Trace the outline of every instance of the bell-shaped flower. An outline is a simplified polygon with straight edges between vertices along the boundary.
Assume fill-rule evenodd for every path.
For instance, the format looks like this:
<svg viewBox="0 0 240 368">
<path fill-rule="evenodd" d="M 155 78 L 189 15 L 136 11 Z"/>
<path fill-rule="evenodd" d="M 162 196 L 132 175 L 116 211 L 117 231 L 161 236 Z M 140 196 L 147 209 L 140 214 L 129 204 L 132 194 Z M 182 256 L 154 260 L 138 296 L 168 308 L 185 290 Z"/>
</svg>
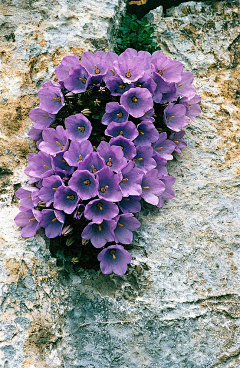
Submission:
<svg viewBox="0 0 240 368">
<path fill-rule="evenodd" d="M 192 84 L 194 77 L 192 73 L 190 72 L 183 72 L 182 75 L 181 79 L 177 84 L 177 92 L 179 96 L 184 96 L 188 98 L 192 98 L 194 97 L 196 93 L 196 89 L 195 88 Z"/>
<path fill-rule="evenodd" d="M 103 116 L 102 120 L 102 124 L 107 125 L 108 125 L 113 121 L 117 123 L 122 123 L 128 120 L 129 115 L 123 106 L 119 105 L 119 103 L 115 102 L 110 102 L 106 104 L 106 112 Z"/>
<path fill-rule="evenodd" d="M 74 66 L 74 67 L 70 72 L 68 77 L 64 80 L 64 85 L 66 89 L 74 93 L 81 93 L 85 92 L 89 84 L 90 77 L 88 72 L 87 71 L 83 66 L 79 64 L 80 65 Z"/>
<path fill-rule="evenodd" d="M 37 204 L 39 200 L 38 197 L 39 189 L 35 187 L 24 187 L 24 186 L 20 188 L 15 192 L 16 197 L 20 199 L 19 209 L 21 210 L 25 208 L 29 208 L 29 209 L 33 208 L 38 205 Z"/>
<path fill-rule="evenodd" d="M 154 122 L 155 120 L 153 116 L 155 111 L 154 110 L 153 108 L 149 110 L 141 117 L 139 119 L 143 121 Z"/>
<path fill-rule="evenodd" d="M 183 64 L 180 62 L 173 60 L 170 59 L 163 55 L 162 54 L 159 58 L 159 54 L 158 51 L 152 54 L 151 62 L 154 68 L 154 71 L 161 76 L 167 82 L 171 83 L 175 83 L 180 82 L 183 71 Z"/>
<path fill-rule="evenodd" d="M 102 199 L 96 199 L 88 203 L 85 208 L 84 215 L 88 220 L 92 220 L 92 222 L 100 224 L 103 220 L 110 220 L 117 216 L 119 212 L 119 210 L 118 206 L 114 203 L 105 199 L 101 198 Z"/>
<path fill-rule="evenodd" d="M 110 91 L 112 96 L 120 96 L 134 86 L 131 82 L 131 84 L 125 83 L 123 81 L 119 76 L 113 76 L 106 80 L 106 86 Z"/>
<path fill-rule="evenodd" d="M 133 143 L 129 140 L 121 136 L 117 136 L 119 137 L 113 138 L 109 142 L 111 146 L 119 146 L 121 147 L 125 158 L 131 160 L 136 154 L 136 149 Z"/>
<path fill-rule="evenodd" d="M 78 167 L 79 170 L 87 170 L 91 172 L 91 173 L 95 173 L 99 170 L 103 168 L 105 166 L 105 162 L 98 152 L 93 152 L 89 154 L 88 154 L 82 162 L 79 162 Z"/>
<path fill-rule="evenodd" d="M 159 75 L 155 73 L 154 72 L 153 77 L 153 78 L 157 86 L 153 97 L 153 101 L 156 103 L 160 103 L 162 104 L 176 100 L 178 95 L 177 92 L 177 88 L 175 83 L 171 83 L 166 81 Z"/>
<path fill-rule="evenodd" d="M 116 244 L 108 247 L 102 250 L 98 255 L 98 259 L 100 262 L 100 268 L 103 274 L 111 274 L 112 272 L 118 275 L 123 275 L 125 274 L 127 269 L 127 264 L 131 263 L 131 258 L 130 254 L 120 245 Z"/>
<path fill-rule="evenodd" d="M 102 76 L 106 74 L 108 70 L 108 64 L 107 60 L 106 55 L 103 51 L 98 51 L 94 54 L 91 52 L 84 52 L 82 55 L 81 61 L 81 65 L 86 69 L 91 76 Z"/>
<path fill-rule="evenodd" d="M 28 155 L 29 159 L 29 164 L 25 170 L 25 173 L 31 177 L 39 178 L 43 178 L 49 176 L 53 174 L 53 161 L 51 156 L 44 152 L 39 151 L 41 152 L 35 153 L 33 153 Z"/>
<path fill-rule="evenodd" d="M 76 192 L 80 197 L 83 200 L 87 200 L 94 197 L 98 194 L 98 181 L 93 174 L 86 170 L 76 170 L 73 174 L 68 184 L 70 188 Z"/>
<path fill-rule="evenodd" d="M 48 112 L 52 114 L 57 114 L 59 110 L 63 107 L 64 103 L 64 97 L 62 93 L 60 88 L 52 86 L 48 86 L 50 87 L 45 87 L 38 92 L 38 96 L 40 101 L 40 108 L 43 110 Z"/>
<path fill-rule="evenodd" d="M 152 78 L 150 77 L 148 73 L 145 73 L 144 75 L 135 82 L 134 83 L 134 87 L 144 88 L 148 89 L 151 94 L 153 95 L 155 90 L 156 90 L 156 84 Z"/>
<path fill-rule="evenodd" d="M 110 123 L 105 131 L 105 134 L 109 136 L 114 137 L 121 136 L 128 139 L 132 141 L 133 140 L 138 136 L 138 131 L 135 124 L 133 122 L 129 121 L 128 121 L 124 123 L 118 123 L 112 122 Z"/>
<path fill-rule="evenodd" d="M 77 206 L 79 199 L 79 198 L 76 192 L 71 189 L 70 187 L 61 186 L 57 188 L 57 189 L 54 196 L 54 208 L 60 210 L 64 211 L 65 213 L 70 214 L 74 211 Z"/>
<path fill-rule="evenodd" d="M 53 158 L 53 167 L 56 175 L 58 172 L 61 177 L 60 173 L 65 174 L 63 175 L 68 176 L 72 174 L 75 168 L 69 165 L 65 159 L 64 160 L 64 156 L 63 158 L 64 153 L 59 153 L 54 157 Z"/>
<path fill-rule="evenodd" d="M 153 106 L 153 102 L 152 95 L 149 91 L 148 89 L 144 88 L 137 87 L 135 88 L 131 88 L 121 96 L 120 101 L 121 104 L 129 114 L 131 114 L 133 117 L 138 118 L 142 116 L 149 110 L 154 107 Z"/>
<path fill-rule="evenodd" d="M 116 71 L 118 75 L 122 78 L 123 82 L 127 83 L 131 83 L 137 81 L 144 73 L 144 58 L 143 56 L 136 53 L 131 52 L 130 53 L 128 49 L 123 52 L 123 53 L 119 55 L 118 60 L 114 61 L 113 64 Z"/>
<path fill-rule="evenodd" d="M 174 132 L 174 133 L 170 135 L 169 139 L 173 141 L 176 145 L 175 147 L 175 151 L 179 154 L 181 154 L 182 153 L 180 149 L 185 148 L 187 145 L 187 143 L 182 139 L 183 135 L 184 137 L 185 131 L 181 130 L 183 131 L 178 132 Z"/>
<path fill-rule="evenodd" d="M 42 186 L 39 192 L 38 196 L 40 200 L 46 203 L 46 207 L 49 207 L 54 200 L 54 195 L 58 187 L 61 187 L 59 186 L 63 185 L 63 181 L 60 176 L 56 175 L 52 175 L 52 176 L 45 178 L 42 181 Z"/>
<path fill-rule="evenodd" d="M 105 73 L 103 80 L 104 78 L 105 83 L 107 83 L 108 79 L 109 79 L 117 74 L 115 69 L 113 63 L 118 60 L 118 55 L 116 53 L 112 52 L 107 52 L 106 54 L 106 58 L 108 65 L 108 70 L 106 74 Z"/>
<path fill-rule="evenodd" d="M 34 126 L 29 130 L 28 135 L 29 137 L 36 141 L 36 146 L 39 148 L 40 143 L 43 141 L 42 135 L 43 131 L 42 129 L 36 129 Z"/>
<path fill-rule="evenodd" d="M 136 155 L 133 160 L 134 160 L 136 167 L 143 170 L 145 173 L 155 168 L 157 164 L 156 165 L 156 161 L 152 158 L 153 154 L 153 148 L 148 146 L 138 146 Z"/>
<path fill-rule="evenodd" d="M 160 176 L 165 175 L 169 174 L 167 173 L 167 169 L 165 165 L 166 165 L 167 161 L 167 160 L 163 158 L 158 154 L 154 154 L 153 157 L 157 165 L 155 168 L 157 171 L 158 169 L 158 176 L 160 179 Z"/>
<path fill-rule="evenodd" d="M 127 197 L 123 197 L 121 201 L 118 203 L 119 207 L 123 213 L 135 213 L 140 212 L 141 208 L 141 202 L 140 204 L 141 196 L 129 196 Z"/>
<path fill-rule="evenodd" d="M 84 213 L 85 207 L 85 205 L 84 204 L 81 204 L 77 205 L 76 209 L 73 214 L 73 217 L 78 220 L 80 220 L 82 217 Z"/>
<path fill-rule="evenodd" d="M 97 224 L 93 222 L 90 222 L 84 229 L 81 235 L 83 239 L 90 240 L 94 247 L 99 248 L 103 247 L 107 242 L 111 242 L 114 241 L 114 234 L 113 232 L 116 226 L 116 221 L 112 220 L 104 220 L 99 224 Z"/>
<path fill-rule="evenodd" d="M 178 132 L 189 123 L 188 119 L 186 115 L 186 107 L 182 104 L 178 104 L 170 103 L 165 109 L 163 118 L 164 122 L 167 126 L 169 128 L 174 131 Z"/>
<path fill-rule="evenodd" d="M 68 117 L 65 119 L 65 123 L 66 131 L 70 139 L 73 141 L 81 142 L 89 138 L 90 134 L 91 134 L 92 128 L 90 121 L 82 114 L 80 113 L 81 114 L 72 115 Z"/>
<path fill-rule="evenodd" d="M 142 184 L 141 183 L 142 189 L 142 198 L 147 202 L 151 204 L 156 205 L 158 204 L 158 196 L 162 194 L 165 189 L 165 186 L 162 181 L 158 179 L 158 171 L 155 169 L 146 173 L 143 177 Z"/>
<path fill-rule="evenodd" d="M 62 126 L 57 126 L 56 129 L 50 128 L 45 129 L 42 134 L 43 140 L 39 145 L 39 149 L 44 152 L 54 156 L 58 153 L 67 151 L 68 146 L 68 135 L 67 133 Z"/>
<path fill-rule="evenodd" d="M 122 194 L 121 190 L 119 186 L 119 176 L 113 173 L 113 171 L 108 167 L 104 167 L 104 168 L 97 172 L 97 176 L 99 183 L 98 195 L 100 198 L 104 198 L 111 201 L 116 202 L 121 200 L 122 198 Z"/>
<path fill-rule="evenodd" d="M 112 146 L 108 143 L 104 141 L 102 141 L 99 145 L 97 149 L 98 152 L 104 160 L 106 164 L 111 170 L 115 172 L 119 172 L 127 163 L 127 161 L 125 157 L 124 156 L 122 148 L 118 146 Z"/>
<path fill-rule="evenodd" d="M 157 207 L 161 208 L 165 200 L 168 200 L 174 197 L 175 195 L 175 193 L 172 187 L 172 186 L 175 182 L 176 178 L 172 176 L 170 176 L 166 175 L 168 176 L 163 176 L 161 177 L 161 181 L 164 183 L 165 187 L 165 189 L 163 193 L 158 197 L 159 201 L 158 202 Z"/>
<path fill-rule="evenodd" d="M 63 81 L 69 76 L 69 73 L 72 69 L 73 68 L 78 66 L 79 64 L 79 60 L 78 56 L 74 55 L 70 55 L 63 58 L 60 65 L 55 69 L 55 75 L 57 76 L 58 80 Z"/>
<path fill-rule="evenodd" d="M 196 95 L 192 98 L 182 97 L 184 98 L 180 99 L 179 104 L 183 104 L 186 108 L 186 116 L 188 116 L 193 122 L 195 119 L 195 117 L 201 114 L 201 109 L 199 105 L 197 104 L 201 101 L 201 97 L 197 95 Z"/>
<path fill-rule="evenodd" d="M 116 217 L 117 226 L 116 227 L 114 231 L 115 239 L 116 242 L 119 242 L 123 244 L 129 244 L 132 242 L 133 238 L 133 231 L 137 230 L 141 225 L 141 223 L 134 217 L 132 213 L 126 213 Z"/>
<path fill-rule="evenodd" d="M 159 135 L 159 139 L 153 144 L 153 148 L 158 155 L 159 155 L 166 160 L 172 160 L 173 158 L 174 157 L 170 154 L 174 151 L 175 147 L 175 143 L 171 140 L 167 139 L 167 134 L 168 133 L 164 132 L 160 134 Z"/>
<path fill-rule="evenodd" d="M 137 196 L 142 194 L 142 191 L 141 184 L 144 173 L 143 171 L 135 167 L 134 163 L 131 160 L 122 170 L 122 179 L 120 183 L 119 184 L 124 197 L 127 197 L 131 195 L 133 196 L 137 195 Z"/>
<path fill-rule="evenodd" d="M 40 227 L 39 223 L 41 219 L 41 212 L 37 210 L 33 209 L 26 208 L 22 208 L 23 211 L 19 213 L 18 214 L 14 219 L 15 223 L 20 227 L 22 228 L 21 233 L 22 237 L 31 237 L 35 235 L 37 231 Z"/>
<path fill-rule="evenodd" d="M 48 112 L 38 107 L 37 107 L 33 109 L 32 109 L 29 114 L 30 119 L 34 122 L 34 127 L 37 129 L 45 129 L 49 127 L 55 120 L 55 115 Z"/>
<path fill-rule="evenodd" d="M 65 221 L 65 214 L 62 212 L 57 210 L 47 209 L 43 209 L 41 212 L 42 217 L 40 222 L 40 226 L 44 228 L 45 228 L 45 233 L 48 238 L 54 238 L 61 235 L 63 226 Z"/>
<path fill-rule="evenodd" d="M 138 124 L 137 128 L 139 133 L 138 137 L 136 138 L 134 142 L 136 146 L 151 146 L 151 144 L 157 141 L 159 137 L 159 134 L 157 130 L 153 124 L 148 121 L 144 121 L 139 124 Z"/>
<path fill-rule="evenodd" d="M 83 161 L 87 155 L 93 151 L 93 148 L 91 143 L 89 140 L 85 140 L 82 142 L 72 141 L 70 144 L 69 150 L 65 152 L 63 156 L 67 163 L 71 166 L 78 166 L 79 162 Z"/>
</svg>

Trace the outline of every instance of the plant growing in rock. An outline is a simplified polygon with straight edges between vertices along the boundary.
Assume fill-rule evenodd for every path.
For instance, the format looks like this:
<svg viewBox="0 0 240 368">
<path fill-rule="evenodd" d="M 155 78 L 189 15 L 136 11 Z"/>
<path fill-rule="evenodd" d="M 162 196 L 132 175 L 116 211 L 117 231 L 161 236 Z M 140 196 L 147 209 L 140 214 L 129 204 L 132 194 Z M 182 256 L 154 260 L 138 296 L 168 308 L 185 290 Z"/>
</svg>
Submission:
<svg viewBox="0 0 240 368">
<path fill-rule="evenodd" d="M 73 264 L 89 264 L 92 258 L 97 256 L 102 272 L 107 274 L 113 272 L 119 275 L 124 274 L 131 259 L 129 252 L 124 248 L 132 242 L 133 232 L 141 226 L 134 214 L 140 211 L 142 201 L 161 208 L 165 200 L 171 199 L 174 195 L 173 185 L 176 179 L 168 175 L 166 164 L 168 160 L 172 160 L 174 151 L 181 153 L 180 149 L 186 146 L 183 128 L 200 113 L 199 98 L 192 84 L 193 74 L 183 71 L 182 63 L 168 59 L 161 51 L 150 53 L 129 48 L 120 55 L 110 52 L 83 53 L 81 63 L 76 55 L 65 57 L 55 71 L 58 82 L 48 81 L 38 93 L 40 104 L 29 113 L 34 124 L 28 135 L 35 140 L 39 151 L 29 154 L 29 164 L 24 172 L 30 177 L 29 184 L 34 185 L 21 188 L 15 193 L 20 200 L 20 212 L 15 219 L 16 224 L 22 227 L 22 237 L 32 237 L 39 228 L 44 228 L 47 238 L 60 238 Z"/>
</svg>

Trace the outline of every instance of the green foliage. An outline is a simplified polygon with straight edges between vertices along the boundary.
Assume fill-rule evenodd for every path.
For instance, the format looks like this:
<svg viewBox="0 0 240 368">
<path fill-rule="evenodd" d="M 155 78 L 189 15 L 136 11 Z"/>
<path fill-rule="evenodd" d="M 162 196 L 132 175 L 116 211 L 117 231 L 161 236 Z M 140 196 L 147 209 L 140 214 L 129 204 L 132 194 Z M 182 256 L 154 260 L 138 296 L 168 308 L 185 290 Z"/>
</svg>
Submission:
<svg viewBox="0 0 240 368">
<path fill-rule="evenodd" d="M 114 51 L 118 54 L 122 53 L 126 48 L 133 48 L 139 51 L 141 50 L 153 53 L 156 49 L 155 37 L 153 34 L 154 30 L 152 26 L 148 22 L 146 18 L 139 20 L 137 19 L 136 15 L 130 15 L 128 14 L 123 18 L 122 25 L 119 29 L 119 32 L 116 41 L 116 45 Z"/>
</svg>

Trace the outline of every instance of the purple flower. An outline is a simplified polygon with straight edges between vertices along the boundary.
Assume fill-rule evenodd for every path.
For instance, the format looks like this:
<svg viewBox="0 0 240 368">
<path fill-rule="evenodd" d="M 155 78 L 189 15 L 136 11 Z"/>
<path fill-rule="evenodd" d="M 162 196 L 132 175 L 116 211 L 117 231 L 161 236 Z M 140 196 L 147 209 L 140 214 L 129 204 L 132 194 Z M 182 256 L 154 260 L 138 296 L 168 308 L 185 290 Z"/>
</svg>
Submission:
<svg viewBox="0 0 240 368">
<path fill-rule="evenodd" d="M 190 99 L 186 98 L 188 97 L 183 97 L 179 102 L 179 104 L 183 104 L 186 108 L 186 116 L 188 116 L 192 121 L 196 120 L 194 118 L 199 115 L 201 114 L 201 109 L 199 105 L 197 104 L 201 101 L 201 97 L 197 95 Z"/>
<path fill-rule="evenodd" d="M 42 134 L 43 130 L 41 129 L 36 129 L 34 126 L 29 130 L 28 135 L 29 137 L 36 141 L 37 148 L 38 146 L 39 148 L 39 144 L 43 141 Z"/>
<path fill-rule="evenodd" d="M 145 173 L 155 168 L 157 164 L 156 165 L 156 161 L 152 158 L 153 154 L 153 148 L 148 146 L 138 146 L 137 149 L 137 153 L 134 159 L 135 164 L 138 168 L 143 170 Z"/>
<path fill-rule="evenodd" d="M 153 97 L 153 101 L 156 103 L 160 103 L 163 104 L 177 99 L 177 88 L 175 83 L 170 83 L 164 80 L 161 76 L 154 72 L 153 77 L 153 78 L 157 86 L 155 93 Z"/>
<path fill-rule="evenodd" d="M 25 169 L 25 173 L 31 177 L 39 178 L 43 178 L 49 176 L 53 174 L 53 170 L 52 165 L 53 164 L 52 157 L 50 156 L 46 153 L 40 151 L 37 154 L 33 153 L 28 155 L 29 159 L 29 164 L 27 168 Z"/>
<path fill-rule="evenodd" d="M 164 132 L 160 134 L 159 135 L 159 139 L 153 145 L 153 147 L 157 154 L 159 155 L 166 160 L 172 160 L 173 158 L 174 157 L 170 154 L 174 151 L 175 147 L 175 143 L 170 140 L 167 139 L 167 134 L 168 133 Z"/>
<path fill-rule="evenodd" d="M 89 138 L 90 134 L 91 134 L 92 128 L 90 121 L 82 114 L 80 113 L 81 114 L 72 115 L 65 119 L 65 125 L 67 133 L 70 139 L 73 141 L 81 142 Z"/>
<path fill-rule="evenodd" d="M 182 63 L 177 61 L 168 59 L 167 57 L 162 54 L 159 54 L 159 51 L 157 51 L 152 54 L 151 62 L 154 68 L 155 72 L 159 74 L 166 82 L 172 83 L 176 83 L 180 81 L 183 71 L 183 67 Z"/>
<path fill-rule="evenodd" d="M 177 91 L 178 95 L 187 97 L 188 98 L 192 98 L 194 97 L 196 93 L 196 89 L 195 88 L 192 84 L 193 80 L 194 77 L 192 73 L 188 72 L 183 72 L 182 75 L 181 79 L 177 85 Z"/>
<path fill-rule="evenodd" d="M 34 187 L 21 187 L 23 188 L 19 188 L 15 193 L 16 197 L 20 199 L 19 209 L 21 210 L 24 208 L 28 208 L 30 209 L 36 206 L 39 200 L 38 199 L 38 195 L 39 189 Z"/>
<path fill-rule="evenodd" d="M 180 139 L 184 136 L 185 132 L 185 131 L 181 130 L 183 131 L 177 132 L 176 132 L 170 135 L 169 139 L 173 141 L 176 145 L 175 147 L 175 151 L 179 154 L 181 154 L 182 153 L 180 149 L 183 148 L 184 148 L 188 145 L 187 144 L 183 139 Z"/>
<path fill-rule="evenodd" d="M 141 223 L 134 217 L 132 213 L 126 213 L 116 217 L 117 226 L 116 227 L 114 231 L 115 237 L 115 241 L 124 244 L 129 244 L 132 242 L 133 238 L 133 234 L 132 232 L 138 229 L 141 225 Z"/>
<path fill-rule="evenodd" d="M 40 226 L 44 228 L 45 228 L 45 233 L 48 238 L 54 238 L 60 235 L 61 235 L 63 226 L 65 221 L 65 214 L 60 211 L 56 210 L 48 209 L 43 209 L 41 213 L 42 217 L 40 222 Z"/>
<path fill-rule="evenodd" d="M 84 229 L 82 233 L 82 238 L 88 240 L 90 240 L 94 247 L 99 248 L 103 247 L 107 242 L 111 242 L 114 241 L 114 235 L 113 230 L 115 229 L 116 225 L 116 221 L 110 220 L 102 220 L 104 221 L 99 224 L 97 224 L 93 222 L 90 222 Z"/>
<path fill-rule="evenodd" d="M 157 130 L 153 124 L 148 121 L 144 121 L 139 124 L 138 124 L 137 128 L 139 133 L 138 137 L 136 138 L 134 142 L 136 146 L 151 146 L 151 144 L 157 141 L 159 137 L 159 134 Z"/>
<path fill-rule="evenodd" d="M 78 66 L 79 64 L 79 60 L 78 56 L 74 55 L 70 55 L 63 58 L 60 65 L 55 69 L 55 73 L 57 77 L 60 81 L 64 81 L 69 75 L 69 73 L 72 69 L 73 68 Z"/>
<path fill-rule="evenodd" d="M 111 77 L 116 75 L 116 72 L 114 67 L 113 62 L 118 60 L 118 55 L 116 53 L 112 52 L 108 52 L 106 55 L 106 57 L 108 64 L 108 70 L 103 79 L 104 79 L 105 83 L 107 83 L 108 79 L 112 78 Z"/>
<path fill-rule="evenodd" d="M 140 204 L 141 196 L 130 196 L 128 197 L 123 197 L 121 201 L 118 203 L 119 207 L 123 213 L 135 213 L 140 212 L 141 208 L 141 202 Z"/>
<path fill-rule="evenodd" d="M 39 223 L 41 219 L 41 212 L 34 209 L 24 208 L 22 208 L 23 212 L 18 213 L 18 214 L 14 219 L 15 222 L 18 226 L 22 228 L 22 229 L 21 233 L 22 237 L 31 237 L 35 235 L 37 231 L 40 227 Z"/>
<path fill-rule="evenodd" d="M 68 150 L 68 151 L 65 152 L 63 156 L 67 163 L 71 166 L 78 166 L 78 163 L 84 160 L 87 155 L 93 151 L 93 149 L 92 145 L 89 140 L 86 140 L 80 143 L 76 141 L 72 141 Z"/>
<path fill-rule="evenodd" d="M 168 176 L 163 176 L 161 177 L 161 181 L 164 183 L 165 187 L 165 189 L 163 193 L 158 197 L 159 199 L 157 206 L 157 207 L 161 208 L 165 200 L 168 200 L 174 197 L 175 195 L 175 193 L 172 187 L 172 186 L 175 182 L 176 178 L 172 176 L 170 176 L 166 175 Z"/>
<path fill-rule="evenodd" d="M 131 88 L 121 96 L 120 101 L 121 104 L 129 114 L 131 114 L 133 117 L 138 118 L 142 116 L 149 110 L 153 107 L 153 103 L 152 96 L 148 89 L 136 87 L 137 88 Z"/>
<path fill-rule="evenodd" d="M 163 175 L 167 175 L 167 170 L 165 166 L 167 162 L 167 160 L 163 158 L 158 154 L 154 154 L 156 155 L 153 155 L 153 157 L 157 165 L 157 166 L 154 168 L 158 170 L 158 174 L 159 176 L 157 177 L 161 178 L 159 177 Z"/>
<path fill-rule="evenodd" d="M 78 170 L 73 173 L 73 174 L 68 184 L 70 188 L 76 192 L 80 197 L 83 200 L 87 200 L 91 198 L 96 196 L 98 193 L 98 181 L 93 174 L 86 170 Z"/>
<path fill-rule="evenodd" d="M 78 205 L 77 205 L 76 209 L 73 214 L 73 217 L 78 220 L 80 220 L 84 213 L 85 207 L 85 205 L 84 204 L 80 204 Z"/>
<path fill-rule="evenodd" d="M 142 194 L 142 191 L 141 184 L 144 173 L 143 171 L 135 167 L 134 163 L 131 160 L 122 170 L 122 179 L 120 183 L 119 184 L 122 191 L 124 197 L 127 197 L 131 195 L 133 196 L 137 195 L 137 196 Z"/>
<path fill-rule="evenodd" d="M 109 142 L 111 146 L 119 146 L 121 147 L 125 158 L 131 160 L 136 154 L 136 149 L 133 143 L 129 140 L 121 136 L 117 136 L 119 137 L 113 138 Z"/>
<path fill-rule="evenodd" d="M 114 137 L 121 136 L 130 140 L 134 140 L 138 135 L 138 131 L 134 123 L 130 121 L 128 121 L 124 123 L 119 123 L 111 122 L 105 131 L 105 133 L 106 135 Z"/>
<path fill-rule="evenodd" d="M 149 90 L 152 95 L 153 95 L 155 90 L 156 90 L 156 84 L 152 78 L 146 73 L 144 75 L 135 82 L 134 83 L 134 87 L 145 88 Z"/>
<path fill-rule="evenodd" d="M 98 152 L 104 160 L 107 166 L 112 170 L 116 172 L 118 172 L 127 164 L 127 160 L 124 156 L 123 151 L 120 146 L 112 146 L 108 143 L 104 141 L 102 141 L 99 145 L 97 149 Z"/>
<path fill-rule="evenodd" d="M 128 117 L 129 115 L 123 106 L 120 105 L 116 102 L 111 102 L 106 104 L 106 113 L 103 115 L 102 122 L 104 125 L 108 125 L 113 121 L 117 123 L 122 123 L 128 120 Z"/>
<path fill-rule="evenodd" d="M 102 273 L 107 274 L 109 274 L 113 272 L 118 275 L 124 275 L 126 272 L 127 268 L 127 264 L 131 262 L 131 257 L 129 253 L 123 248 L 123 246 L 116 244 L 117 245 L 112 245 L 107 248 L 104 249 L 99 253 L 98 258 L 99 262 L 100 260 L 100 266 Z"/>
<path fill-rule="evenodd" d="M 47 87 L 45 87 L 38 92 L 38 96 L 40 101 L 40 108 L 52 114 L 57 114 L 59 110 L 63 107 L 64 103 L 64 97 L 62 93 L 60 88 L 51 86 Z"/>
<path fill-rule="evenodd" d="M 162 194 L 165 189 L 165 186 L 162 181 L 158 179 L 158 171 L 155 169 L 146 173 L 143 178 L 142 183 L 142 198 L 147 202 L 151 204 L 156 205 L 158 204 L 158 196 Z"/>
<path fill-rule="evenodd" d="M 98 152 L 93 152 L 89 154 L 88 154 L 82 162 L 79 162 L 78 167 L 79 170 L 87 170 L 91 172 L 91 173 L 95 173 L 99 170 L 103 168 L 105 165 L 104 159 L 100 156 Z"/>
<path fill-rule="evenodd" d="M 68 137 L 67 133 L 63 128 L 62 126 L 57 126 L 56 129 L 50 128 L 45 129 L 42 134 L 43 140 L 39 145 L 39 149 L 46 153 L 50 154 L 54 156 L 58 153 L 67 151 L 68 146 Z"/>
<path fill-rule="evenodd" d="M 73 68 L 70 72 L 68 77 L 64 80 L 64 85 L 66 89 L 73 92 L 74 93 L 80 93 L 85 92 L 89 83 L 90 77 L 88 73 L 85 68 L 81 65 L 78 65 Z"/>
<path fill-rule="evenodd" d="M 133 84 L 124 83 L 122 79 L 118 76 L 113 76 L 115 77 L 110 77 L 110 78 L 106 80 L 106 86 L 110 91 L 112 96 L 119 96 L 123 94 L 123 93 L 127 91 L 132 87 L 133 87 Z"/>
<path fill-rule="evenodd" d="M 149 122 L 153 122 L 156 120 L 153 117 L 154 113 L 154 109 L 153 108 L 151 109 L 146 112 L 145 113 L 142 117 L 139 118 L 140 120 Z"/>
<path fill-rule="evenodd" d="M 32 109 L 29 114 L 30 119 L 34 122 L 34 128 L 39 129 L 44 129 L 49 127 L 55 120 L 55 115 L 48 112 L 42 109 L 37 107 L 37 108 Z"/>
<path fill-rule="evenodd" d="M 127 49 L 120 56 L 119 54 L 118 60 L 114 61 L 113 64 L 118 75 L 122 78 L 123 82 L 128 83 L 134 82 L 138 80 L 144 73 L 144 66 L 145 66 L 143 61 L 144 59 L 142 56 L 132 52 Z"/>
<path fill-rule="evenodd" d="M 60 173 L 63 173 L 66 177 L 66 175 L 68 176 L 72 174 L 74 170 L 74 167 L 69 166 L 69 165 L 66 160 L 65 160 L 63 156 L 65 154 L 61 153 L 58 153 L 53 159 L 53 165 L 55 173 L 57 173 L 58 172 L 61 177 Z"/>
<path fill-rule="evenodd" d="M 52 176 L 45 178 L 42 181 L 42 186 L 40 190 L 38 195 L 40 199 L 41 200 L 46 203 L 46 206 L 49 207 L 54 200 L 54 196 L 55 192 L 59 186 L 63 185 L 63 182 L 59 175 L 53 175 Z"/>
<path fill-rule="evenodd" d="M 103 199 L 95 199 L 87 204 L 85 208 L 84 215 L 87 219 L 99 224 L 104 220 L 110 220 L 117 216 L 119 212 L 118 206 L 115 204 L 107 200 Z"/>
<path fill-rule="evenodd" d="M 163 119 L 168 128 L 177 132 L 178 132 L 185 126 L 189 123 L 188 118 L 185 116 L 186 112 L 186 107 L 182 104 L 178 104 L 170 103 L 165 109 Z"/>
<path fill-rule="evenodd" d="M 68 214 L 70 214 L 74 211 L 77 206 L 79 199 L 79 198 L 76 192 L 71 189 L 70 187 L 60 186 L 55 193 L 54 198 L 54 208 L 61 210 Z"/>
<path fill-rule="evenodd" d="M 97 176 L 99 183 L 98 197 L 103 198 L 114 202 L 119 201 L 122 199 L 122 194 L 121 190 L 119 186 L 119 180 L 120 182 L 118 175 L 114 174 L 110 168 L 108 167 L 104 167 L 104 168 L 99 171 L 98 170 Z"/>
<path fill-rule="evenodd" d="M 102 76 L 106 74 L 108 70 L 108 64 L 107 60 L 106 55 L 103 51 L 98 51 L 94 54 L 91 52 L 85 52 L 82 54 L 81 65 L 88 71 L 91 76 Z"/>
</svg>

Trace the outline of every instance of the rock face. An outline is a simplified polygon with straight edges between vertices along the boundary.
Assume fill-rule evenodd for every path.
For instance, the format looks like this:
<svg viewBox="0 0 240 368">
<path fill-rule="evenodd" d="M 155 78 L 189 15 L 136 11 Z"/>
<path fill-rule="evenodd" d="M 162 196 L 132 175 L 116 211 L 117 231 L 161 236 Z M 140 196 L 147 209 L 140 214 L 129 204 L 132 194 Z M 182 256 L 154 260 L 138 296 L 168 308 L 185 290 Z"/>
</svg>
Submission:
<svg viewBox="0 0 240 368">
<path fill-rule="evenodd" d="M 27 179 L 22 173 L 26 164 L 26 154 L 34 148 L 25 135 L 31 124 L 27 113 L 37 102 L 36 94 L 40 84 L 51 77 L 55 66 L 65 54 L 111 47 L 115 21 L 123 10 L 122 1 L 32 1 L 4 1 L 3 13 L 3 63 L 3 96 L 1 137 L 2 163 L 2 207 L 0 215 L 1 283 L 2 306 L 0 336 L 0 368 L 143 368 L 205 368 L 212 367 L 227 368 L 240 366 L 239 331 L 239 273 L 240 269 L 238 219 L 240 207 L 237 189 L 239 172 L 239 127 L 237 123 L 237 23 L 238 1 L 222 1 L 209 5 L 202 3 L 190 2 L 168 10 L 164 18 L 160 7 L 148 15 L 155 25 L 158 45 L 166 55 L 183 62 L 186 71 L 192 71 L 195 76 L 195 85 L 202 98 L 202 113 L 186 130 L 187 148 L 168 165 L 170 174 L 176 176 L 176 197 L 165 204 L 162 209 L 140 214 L 141 228 L 136 234 L 131 252 L 134 259 L 125 277 L 103 275 L 93 270 L 81 270 L 78 274 L 68 273 L 57 266 L 48 249 L 48 241 L 40 235 L 27 240 L 22 239 L 13 219 L 18 211 L 17 204 L 12 202 L 14 190 Z"/>
</svg>

